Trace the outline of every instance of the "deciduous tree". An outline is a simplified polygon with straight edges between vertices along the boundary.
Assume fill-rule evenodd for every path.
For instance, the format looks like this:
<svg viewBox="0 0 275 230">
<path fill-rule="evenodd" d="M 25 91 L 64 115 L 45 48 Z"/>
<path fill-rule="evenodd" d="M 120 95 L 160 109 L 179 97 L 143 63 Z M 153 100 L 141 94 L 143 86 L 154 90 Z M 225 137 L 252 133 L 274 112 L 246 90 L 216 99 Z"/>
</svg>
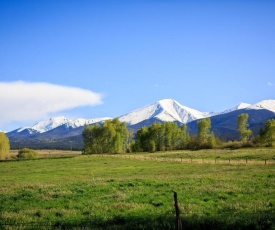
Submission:
<svg viewBox="0 0 275 230">
<path fill-rule="evenodd" d="M 8 137 L 6 136 L 4 132 L 0 132 L 0 159 L 5 159 L 9 154 L 10 149 L 10 145 Z"/>
<path fill-rule="evenodd" d="M 266 122 L 265 121 L 264 130 L 261 130 L 260 135 L 260 139 L 261 139 L 264 144 L 265 142 L 268 146 L 272 147 L 275 146 L 275 119 L 271 119 Z"/>
<path fill-rule="evenodd" d="M 248 116 L 249 118 L 248 114 L 244 113 L 238 116 L 238 130 L 240 134 L 240 140 L 243 142 L 247 142 L 250 138 L 252 134 L 252 131 L 249 129 L 248 128 L 249 124 L 248 126 Z"/>
<path fill-rule="evenodd" d="M 203 147 L 207 146 L 209 143 L 209 139 L 211 135 L 210 129 L 211 127 L 211 122 L 210 118 L 206 118 L 201 120 L 200 119 L 197 123 L 198 127 L 198 141 L 200 146 Z"/>
<path fill-rule="evenodd" d="M 101 126 L 97 124 L 90 126 L 86 126 L 82 134 L 83 138 L 84 146 L 85 144 L 84 152 L 88 154 L 93 153 L 98 153 L 96 154 L 105 153 L 116 153 L 125 152 L 130 149 L 131 137 L 127 128 L 125 122 L 120 122 L 117 118 L 112 120 L 108 120 L 104 122 Z"/>
</svg>

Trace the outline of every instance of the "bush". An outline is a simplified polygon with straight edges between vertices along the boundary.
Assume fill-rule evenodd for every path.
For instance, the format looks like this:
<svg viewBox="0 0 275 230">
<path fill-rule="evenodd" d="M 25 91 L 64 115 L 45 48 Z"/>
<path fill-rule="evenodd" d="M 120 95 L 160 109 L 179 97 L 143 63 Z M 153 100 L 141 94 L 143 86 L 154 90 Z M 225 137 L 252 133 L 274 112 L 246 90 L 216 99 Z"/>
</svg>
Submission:
<svg viewBox="0 0 275 230">
<path fill-rule="evenodd" d="M 24 149 L 19 150 L 17 157 L 19 158 L 26 159 L 33 159 L 38 157 L 38 153 L 35 151 L 31 149 L 27 148 L 22 148 Z"/>
<path fill-rule="evenodd" d="M 242 142 L 236 141 L 231 141 L 224 143 L 222 146 L 222 148 L 237 149 L 241 148 L 242 146 Z"/>
</svg>

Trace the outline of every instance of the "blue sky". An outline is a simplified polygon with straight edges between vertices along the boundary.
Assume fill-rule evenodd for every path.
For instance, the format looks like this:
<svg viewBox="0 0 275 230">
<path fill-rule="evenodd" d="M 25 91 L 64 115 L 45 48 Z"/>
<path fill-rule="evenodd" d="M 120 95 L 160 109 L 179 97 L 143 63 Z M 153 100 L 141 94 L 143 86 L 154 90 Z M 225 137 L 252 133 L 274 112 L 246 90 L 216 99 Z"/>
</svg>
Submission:
<svg viewBox="0 0 275 230">
<path fill-rule="evenodd" d="M 69 1 L 0 0 L 0 108 L 0 130 L 10 131 L 21 126 L 30 125 L 47 117 L 63 115 L 68 118 L 77 118 L 116 117 L 164 98 L 172 98 L 184 105 L 202 111 L 222 111 L 243 102 L 252 104 L 265 99 L 275 99 L 275 1 L 260 0 L 196 1 L 162 0 L 148 1 L 95 1 L 91 0 Z M 37 85 L 45 87 L 45 91 L 40 89 Z M 61 103 L 68 105 L 58 107 Z M 41 107 L 49 109 L 44 111 Z M 79 94 L 79 100 L 75 100 Z"/>
</svg>

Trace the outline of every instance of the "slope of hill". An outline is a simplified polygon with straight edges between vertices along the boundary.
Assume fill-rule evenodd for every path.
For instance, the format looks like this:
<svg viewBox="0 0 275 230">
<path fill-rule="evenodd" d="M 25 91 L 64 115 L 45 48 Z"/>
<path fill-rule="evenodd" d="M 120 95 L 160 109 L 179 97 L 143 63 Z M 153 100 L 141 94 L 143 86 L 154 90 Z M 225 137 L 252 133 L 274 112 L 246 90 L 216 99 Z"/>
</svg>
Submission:
<svg viewBox="0 0 275 230">
<path fill-rule="evenodd" d="M 215 135 L 225 140 L 239 140 L 239 133 L 237 127 L 237 122 L 239 114 L 245 113 L 249 115 L 248 121 L 249 127 L 252 131 L 254 136 L 258 135 L 259 130 L 263 127 L 265 122 L 269 119 L 275 118 L 275 113 L 269 110 L 263 109 L 259 110 L 249 109 L 240 109 L 231 112 L 210 117 L 211 123 L 211 131 L 213 131 Z M 197 121 L 194 121 L 187 124 L 188 131 L 195 136 L 197 133 Z"/>
</svg>

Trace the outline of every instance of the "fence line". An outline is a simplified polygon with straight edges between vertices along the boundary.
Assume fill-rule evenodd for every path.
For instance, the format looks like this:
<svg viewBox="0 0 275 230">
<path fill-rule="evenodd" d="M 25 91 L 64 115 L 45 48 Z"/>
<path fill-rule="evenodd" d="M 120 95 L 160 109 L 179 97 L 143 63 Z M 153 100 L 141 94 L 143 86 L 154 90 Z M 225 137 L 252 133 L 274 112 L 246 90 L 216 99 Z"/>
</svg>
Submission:
<svg viewBox="0 0 275 230">
<path fill-rule="evenodd" d="M 246 158 L 242 159 L 230 159 L 232 158 L 227 159 L 223 159 L 217 158 L 213 159 L 203 158 L 190 158 L 192 157 L 186 158 L 181 157 L 179 158 L 160 157 L 146 156 L 135 155 L 125 154 L 94 154 L 90 156 L 94 156 L 106 157 L 119 158 L 129 159 L 142 160 L 150 161 L 171 162 L 175 162 L 193 164 L 221 164 L 242 165 L 275 165 L 275 160 L 271 159 L 258 160 L 254 160 Z"/>
</svg>

